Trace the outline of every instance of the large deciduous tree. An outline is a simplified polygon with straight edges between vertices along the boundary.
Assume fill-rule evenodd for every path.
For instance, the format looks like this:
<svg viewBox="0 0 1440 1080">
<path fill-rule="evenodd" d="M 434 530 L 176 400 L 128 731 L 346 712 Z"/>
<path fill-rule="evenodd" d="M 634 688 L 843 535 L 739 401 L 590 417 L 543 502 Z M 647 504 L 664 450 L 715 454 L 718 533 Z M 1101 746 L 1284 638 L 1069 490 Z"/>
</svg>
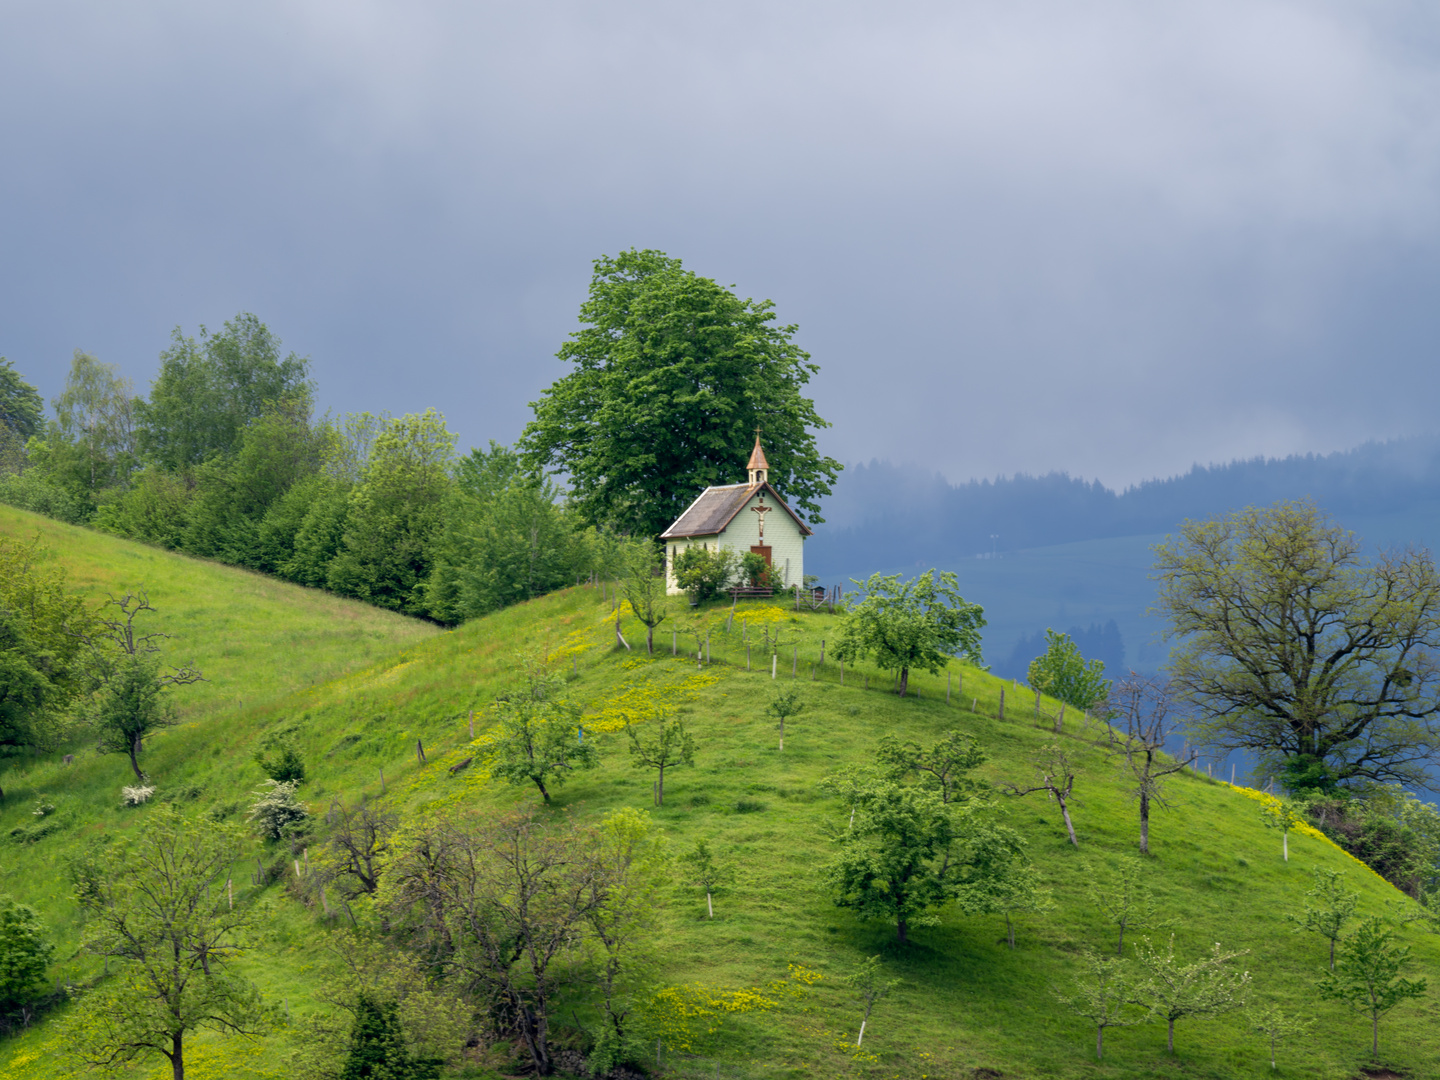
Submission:
<svg viewBox="0 0 1440 1080">
<path fill-rule="evenodd" d="M 1438 781 L 1428 768 L 1440 750 L 1440 670 L 1433 651 L 1440 643 L 1440 580 L 1429 552 L 1414 549 L 1366 559 L 1359 538 L 1336 525 L 1311 502 L 1290 502 L 1183 524 L 1181 533 L 1157 547 L 1158 611 L 1168 619 L 1175 646 L 1170 663 L 1176 690 L 1199 714 L 1188 726 L 1193 738 L 1224 749 L 1250 751 L 1272 766 L 1291 790 L 1326 789 L 1350 781 L 1394 781 L 1433 788 Z"/>
<path fill-rule="evenodd" d="M 426 609 L 425 586 L 433 568 L 432 542 L 443 524 L 444 502 L 451 485 L 450 472 L 454 437 L 434 409 L 389 420 L 373 444 L 361 483 L 350 493 L 347 518 L 340 550 L 328 567 L 326 580 L 330 589 L 383 607 L 421 615 Z"/>
<path fill-rule="evenodd" d="M 952 657 L 960 657 L 978 665 L 982 663 L 980 631 L 986 624 L 981 606 L 963 600 L 958 591 L 958 581 L 955 573 L 930 571 L 904 582 L 899 575 L 873 575 L 865 582 L 854 581 L 866 595 L 845 614 L 835 658 L 854 662 L 871 656 L 882 670 L 897 670 L 899 696 L 906 696 L 911 669 L 919 668 L 935 673 Z"/>
<path fill-rule="evenodd" d="M 213 335 L 202 325 L 199 340 L 184 336 L 179 327 L 173 331 L 171 347 L 161 354 L 161 367 L 147 402 L 140 404 L 140 447 L 150 460 L 170 470 L 182 470 L 235 450 L 245 425 L 285 401 L 309 400 L 313 389 L 307 379 L 309 361 L 292 354 L 282 359 L 279 340 L 253 314 L 241 313 Z"/>
<path fill-rule="evenodd" d="M 814 431 L 828 426 L 802 391 L 818 367 L 793 340 L 797 327 L 776 325 L 772 301 L 742 300 L 729 290 L 682 267 L 681 261 L 653 249 L 597 258 L 589 294 L 579 313 L 583 326 L 561 348 L 557 357 L 574 368 L 541 394 L 520 444 L 532 464 L 568 476 L 574 505 L 590 520 L 642 536 L 656 537 L 706 486 L 733 483 L 740 473 L 758 427 L 762 428 L 771 484 L 813 521 L 820 521 L 818 500 L 828 493 L 842 465 L 816 450 Z"/>
</svg>

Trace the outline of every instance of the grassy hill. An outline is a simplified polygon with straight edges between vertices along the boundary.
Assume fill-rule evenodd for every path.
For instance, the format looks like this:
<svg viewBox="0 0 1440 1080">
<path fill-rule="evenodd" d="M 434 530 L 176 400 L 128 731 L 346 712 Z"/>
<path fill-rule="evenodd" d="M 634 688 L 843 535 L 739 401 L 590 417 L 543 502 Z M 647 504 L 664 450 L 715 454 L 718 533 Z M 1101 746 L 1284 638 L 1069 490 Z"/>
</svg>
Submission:
<svg viewBox="0 0 1440 1080">
<path fill-rule="evenodd" d="M 650 811 L 680 849 L 703 837 L 743 869 L 736 887 L 717 895 L 713 922 L 701 895 L 675 885 L 653 943 L 656 984 L 762 989 L 802 964 L 821 978 L 771 1009 L 733 1014 L 701 1051 L 704 1075 L 778 1077 L 1246 1077 L 1271 1075 L 1262 1049 L 1235 1015 L 1177 1026 L 1177 1057 L 1167 1057 L 1161 1023 L 1109 1032 L 1105 1062 L 1093 1061 L 1093 1032 L 1054 1003 L 1051 986 L 1068 984 L 1083 947 L 1105 948 L 1111 934 L 1085 901 L 1080 859 L 1103 862 L 1134 851 L 1137 813 L 1113 765 L 1091 743 L 1096 733 L 1071 722 L 1061 739 L 1082 765 L 1075 812 L 1081 850 L 1069 846 L 1056 810 L 1038 797 L 999 801 L 1004 818 L 1025 836 L 1057 904 L 1051 913 L 1021 919 L 1016 949 L 1006 947 L 1003 919 L 944 913 L 939 925 L 915 928 L 911 945 L 895 947 L 893 926 L 862 922 L 832 905 L 818 873 L 831 854 L 826 828 L 844 827 L 844 807 L 818 790 L 823 775 L 866 758 L 884 732 L 927 741 L 957 727 L 973 734 L 991 754 L 980 774 L 995 784 L 1029 778 L 1028 755 L 1056 736 L 1036 726 L 1030 695 L 964 665 L 915 679 L 919 697 L 901 701 L 888 692 L 890 677 L 869 669 L 811 668 L 837 620 L 760 601 L 740 609 L 728 633 L 725 609 L 684 612 L 657 633 L 657 657 L 616 650 L 610 604 L 589 587 L 554 595 L 445 632 L 313 592 L 4 511 L 0 533 L 25 536 L 39 528 L 80 585 L 99 594 L 147 584 L 179 658 L 195 660 L 212 681 L 182 691 L 185 723 L 157 737 L 144 762 L 161 793 L 196 811 L 240 817 L 262 775 L 250 757 L 264 734 L 290 728 L 311 769 L 304 793 L 313 809 L 382 793 L 411 814 L 458 803 L 483 814 L 538 800 L 534 790 L 495 784 L 477 767 L 452 777 L 445 766 L 473 753 L 467 721 L 511 677 L 518 652 L 540 648 L 573 671 L 572 692 L 587 708 L 587 737 L 600 740 L 603 765 L 558 789 L 553 813 L 591 818 L 617 806 L 651 807 L 651 773 L 633 770 L 615 728 L 626 703 L 663 699 L 683 709 L 700 746 L 695 766 L 667 774 L 665 807 Z M 1342 869 L 1363 893 L 1362 912 L 1384 912 L 1397 891 L 1323 839 L 1293 835 L 1288 865 L 1249 796 L 1199 775 L 1182 776 L 1153 822 L 1150 878 L 1187 957 L 1216 942 L 1245 950 L 1256 989 L 1320 1020 L 1310 1038 L 1281 1052 L 1283 1076 L 1353 1078 L 1368 1052 L 1368 1025 L 1312 994 L 1326 952 L 1320 939 L 1292 933 L 1282 916 L 1301 907 L 1313 865 Z M 0 888 L 40 909 L 60 943 L 54 975 L 79 981 L 94 975 L 93 962 L 76 954 L 78 927 L 63 867 L 66 856 L 105 831 L 131 829 L 152 810 L 119 807 L 128 765 L 79 745 L 74 766 L 37 759 L 0 771 Z M 238 900 L 259 904 L 266 938 L 246 961 L 250 972 L 293 1018 L 323 1006 L 325 934 L 342 923 L 302 904 L 282 882 L 255 888 L 237 867 Z M 255 1044 L 202 1035 L 189 1053 L 192 1076 L 285 1077 L 297 1034 L 286 1028 Z M 1425 1000 L 1392 1013 L 1381 1033 L 1389 1066 L 1410 1077 L 1440 1076 L 1440 986 Z M 0 1044 L 0 1076 L 67 1077 L 77 1066 L 64 1052 L 63 1011 Z M 775 685 L 757 647 L 748 672 L 741 628 L 750 637 L 780 633 L 779 682 L 797 676 L 811 707 L 788 725 L 783 754 L 764 708 Z M 905 983 L 871 1017 L 862 1054 L 853 1047 L 859 1008 L 839 978 L 876 952 Z M 43 796 L 60 829 L 32 844 L 5 841 Z M 1424 973 L 1440 976 L 1440 937 L 1408 930 Z M 697 664 L 694 644 L 709 633 L 712 663 Z M 644 642 L 637 624 L 625 622 L 629 642 Z M 1008 690 L 1006 719 L 997 719 L 1000 690 Z M 423 741 L 430 763 L 418 764 L 415 741 Z M 682 655 L 670 656 L 673 624 Z M 155 1066 L 133 1076 L 168 1075 Z"/>
</svg>

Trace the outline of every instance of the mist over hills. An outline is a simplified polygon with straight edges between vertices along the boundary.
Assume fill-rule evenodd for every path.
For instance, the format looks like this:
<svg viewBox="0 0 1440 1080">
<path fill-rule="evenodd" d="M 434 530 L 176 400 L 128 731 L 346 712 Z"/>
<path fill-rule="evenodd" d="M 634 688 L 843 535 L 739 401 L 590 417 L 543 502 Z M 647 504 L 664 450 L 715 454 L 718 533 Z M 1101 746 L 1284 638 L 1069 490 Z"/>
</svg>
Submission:
<svg viewBox="0 0 1440 1080">
<path fill-rule="evenodd" d="M 1040 476 L 1021 475 L 953 484 L 933 470 L 879 461 L 848 467 L 824 508 L 826 520 L 807 546 L 807 569 L 828 583 L 882 571 L 913 573 L 933 566 L 957 572 L 965 596 L 986 606 L 986 658 L 998 674 L 1023 679 L 1031 648 L 1047 627 L 1084 633 L 1111 672 L 1123 666 L 1152 671 L 1166 655 L 1158 623 L 1145 615 L 1154 591 L 1149 576 L 1152 546 L 1185 520 L 1283 500 L 1310 498 L 1374 547 L 1425 546 L 1440 535 L 1440 434 L 1368 443 L 1347 451 L 1196 466 L 1180 476 L 1148 481 L 1120 491 L 1058 471 Z"/>
</svg>

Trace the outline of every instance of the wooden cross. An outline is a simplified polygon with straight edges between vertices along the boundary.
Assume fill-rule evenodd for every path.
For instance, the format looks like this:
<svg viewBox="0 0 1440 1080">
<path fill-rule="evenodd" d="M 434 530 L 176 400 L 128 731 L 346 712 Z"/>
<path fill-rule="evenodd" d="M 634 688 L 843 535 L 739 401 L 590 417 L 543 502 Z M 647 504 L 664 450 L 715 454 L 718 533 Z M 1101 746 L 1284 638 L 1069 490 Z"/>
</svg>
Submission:
<svg viewBox="0 0 1440 1080">
<path fill-rule="evenodd" d="M 763 539 L 764 515 L 770 512 L 773 508 L 763 504 L 763 493 L 760 497 L 762 501 L 750 509 L 758 515 L 759 538 Z"/>
</svg>

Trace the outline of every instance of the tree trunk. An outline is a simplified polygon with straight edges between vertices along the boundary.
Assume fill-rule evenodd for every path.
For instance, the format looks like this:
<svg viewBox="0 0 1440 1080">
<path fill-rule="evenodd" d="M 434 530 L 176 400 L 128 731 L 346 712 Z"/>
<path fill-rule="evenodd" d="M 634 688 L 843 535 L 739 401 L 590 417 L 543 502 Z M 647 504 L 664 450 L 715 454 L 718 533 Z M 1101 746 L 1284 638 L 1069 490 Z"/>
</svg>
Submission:
<svg viewBox="0 0 1440 1080">
<path fill-rule="evenodd" d="M 1068 806 L 1065 800 L 1057 796 L 1062 814 L 1071 843 L 1078 848 L 1078 842 L 1068 810 Z"/>
<path fill-rule="evenodd" d="M 1174 1050 L 1174 1040 L 1173 1036 L 1174 1028 L 1174 1018 L 1168 1020 L 1167 1035 L 1167 1051 L 1173 1054 Z"/>
<path fill-rule="evenodd" d="M 550 803 L 550 797 L 541 777 L 535 777 L 535 781 L 545 803 Z"/>
<path fill-rule="evenodd" d="M 177 1033 L 172 1036 L 172 1051 L 170 1056 L 172 1064 L 172 1070 L 173 1080 L 184 1080 L 183 1033 Z"/>
<path fill-rule="evenodd" d="M 1372 1060 L 1378 1062 L 1378 1012 L 1372 1014 Z"/>
<path fill-rule="evenodd" d="M 1007 929 L 1007 937 L 1009 948 L 1013 950 L 1015 947 L 1015 938 L 1013 924 L 1009 911 L 1005 913 Z"/>
<path fill-rule="evenodd" d="M 141 739 L 138 735 L 130 746 L 128 753 L 130 763 L 133 771 L 139 783 L 143 784 L 145 778 L 138 764 L 138 757 L 141 747 Z"/>
<path fill-rule="evenodd" d="M 530 1009 L 522 1007 L 520 1015 L 522 1033 L 528 1049 L 537 1075 L 547 1076 L 553 1074 L 553 1063 L 550 1058 L 545 1034 L 542 1022 L 538 1020 Z"/>
<path fill-rule="evenodd" d="M 1334 969 L 1336 940 L 1335 938 L 1330 938 L 1329 961 L 1329 970 L 1333 973 Z"/>
<path fill-rule="evenodd" d="M 1282 834 L 1282 841 L 1284 857 L 1284 861 L 1288 863 L 1288 830 Z"/>
<path fill-rule="evenodd" d="M 709 918 L 713 920 L 713 904 L 711 891 L 707 890 L 707 909 Z"/>
<path fill-rule="evenodd" d="M 899 687 L 899 697 L 905 698 L 908 685 L 908 676 L 909 674 L 908 667 L 902 667 L 900 674 Z"/>
<path fill-rule="evenodd" d="M 1104 1026 L 1097 1023 L 1097 1060 L 1103 1060 L 1103 1036 Z"/>
<path fill-rule="evenodd" d="M 779 723 L 779 750 L 783 752 L 784 736 L 784 720 L 782 716 Z"/>
<path fill-rule="evenodd" d="M 1142 789 L 1140 796 L 1140 837 L 1139 850 L 1142 855 L 1148 855 L 1149 803 L 1148 792 Z"/>
<path fill-rule="evenodd" d="M 657 793 L 657 806 L 663 805 L 663 785 L 664 765 L 662 764 L 658 770 Z"/>
<path fill-rule="evenodd" d="M 897 925 L 897 934 L 899 942 L 902 944 L 906 943 L 908 939 L 908 925 L 907 920 L 903 917 L 899 917 Z"/>
<path fill-rule="evenodd" d="M 1122 921 L 1119 925 L 1119 933 L 1117 941 L 1117 957 L 1123 959 L 1123 938 L 1125 930 L 1125 923 Z"/>
<path fill-rule="evenodd" d="M 647 626 L 647 654 L 653 656 L 654 652 L 653 642 L 654 630 L 654 626 Z"/>
</svg>

